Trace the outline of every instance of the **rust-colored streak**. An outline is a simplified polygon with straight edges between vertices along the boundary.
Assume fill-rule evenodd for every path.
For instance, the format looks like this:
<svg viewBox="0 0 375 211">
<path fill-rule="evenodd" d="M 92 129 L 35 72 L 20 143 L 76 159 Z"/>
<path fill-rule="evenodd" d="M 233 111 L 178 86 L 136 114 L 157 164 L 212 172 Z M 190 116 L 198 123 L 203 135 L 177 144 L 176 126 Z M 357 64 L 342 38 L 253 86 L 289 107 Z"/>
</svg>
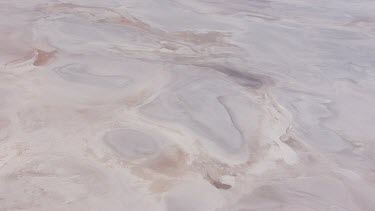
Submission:
<svg viewBox="0 0 375 211">
<path fill-rule="evenodd" d="M 135 29 L 147 32 L 158 37 L 169 40 L 181 41 L 190 43 L 198 45 L 227 45 L 224 38 L 230 36 L 222 32 L 214 31 L 204 32 L 198 33 L 191 31 L 182 31 L 174 33 L 169 33 L 160 29 L 152 27 L 148 24 L 140 20 L 128 13 L 122 14 L 115 10 L 106 8 L 89 6 L 78 5 L 74 4 L 64 4 L 58 4 L 51 6 L 45 7 L 41 7 L 40 10 L 51 12 L 66 13 L 72 14 L 86 18 L 94 22 L 110 24 L 115 24 L 123 26 L 135 28 Z"/>
<path fill-rule="evenodd" d="M 193 43 L 196 44 L 206 44 L 219 43 L 223 42 L 223 38 L 226 36 L 223 33 L 211 31 L 206 33 L 196 33 L 189 31 L 182 31 L 184 32 L 179 32 L 172 35 L 173 36 L 179 39 L 181 39 L 187 42 Z"/>
<path fill-rule="evenodd" d="M 157 157 L 155 160 L 149 161 L 146 164 L 147 167 L 159 173 L 171 176 L 178 176 L 183 174 L 184 170 L 186 167 L 186 156 L 181 150 L 175 149 L 170 151 L 165 152 Z"/>
<path fill-rule="evenodd" d="M 48 64 L 51 59 L 53 59 L 56 53 L 56 51 L 48 52 L 43 51 L 39 49 L 36 50 L 37 53 L 36 58 L 33 64 L 35 66 L 42 66 Z"/>
</svg>

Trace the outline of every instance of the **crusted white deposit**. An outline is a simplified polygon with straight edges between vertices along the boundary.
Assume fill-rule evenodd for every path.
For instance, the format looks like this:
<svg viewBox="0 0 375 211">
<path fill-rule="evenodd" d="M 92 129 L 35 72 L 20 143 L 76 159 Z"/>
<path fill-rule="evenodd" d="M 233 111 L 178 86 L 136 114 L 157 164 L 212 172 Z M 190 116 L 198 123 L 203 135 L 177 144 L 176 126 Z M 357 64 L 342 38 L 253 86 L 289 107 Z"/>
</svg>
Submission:
<svg viewBox="0 0 375 211">
<path fill-rule="evenodd" d="M 375 1 L 369 0 L 102 0 L 0 0 L 0 211 L 266 211 L 375 211 Z"/>
</svg>

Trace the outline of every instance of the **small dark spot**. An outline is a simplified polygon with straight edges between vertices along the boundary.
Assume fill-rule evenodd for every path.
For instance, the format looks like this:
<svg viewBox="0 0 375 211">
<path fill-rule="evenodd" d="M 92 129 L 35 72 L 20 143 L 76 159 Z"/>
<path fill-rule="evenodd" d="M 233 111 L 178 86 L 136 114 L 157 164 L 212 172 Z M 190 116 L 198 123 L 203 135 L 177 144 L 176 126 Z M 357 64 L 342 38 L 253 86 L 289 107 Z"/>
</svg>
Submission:
<svg viewBox="0 0 375 211">
<path fill-rule="evenodd" d="M 207 175 L 207 179 L 210 183 L 212 185 L 218 189 L 222 189 L 226 190 L 232 187 L 231 185 L 225 184 L 219 181 L 215 180 L 208 174 Z"/>
<path fill-rule="evenodd" d="M 223 189 L 227 190 L 227 189 L 231 188 L 231 185 L 225 184 L 218 181 L 213 181 L 212 184 L 213 185 L 218 189 Z"/>
</svg>

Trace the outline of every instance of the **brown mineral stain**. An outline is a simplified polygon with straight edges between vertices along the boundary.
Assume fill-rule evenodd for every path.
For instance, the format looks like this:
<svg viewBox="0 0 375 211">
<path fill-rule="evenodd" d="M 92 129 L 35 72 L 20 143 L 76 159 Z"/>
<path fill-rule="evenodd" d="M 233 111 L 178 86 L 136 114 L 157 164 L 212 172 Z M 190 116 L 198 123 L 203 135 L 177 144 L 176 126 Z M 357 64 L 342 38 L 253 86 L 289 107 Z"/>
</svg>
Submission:
<svg viewBox="0 0 375 211">
<path fill-rule="evenodd" d="M 299 151 L 306 151 L 305 147 L 299 142 L 295 139 L 290 137 L 287 138 L 282 140 L 282 141 L 293 149 Z"/>
<path fill-rule="evenodd" d="M 146 90 L 144 89 L 140 91 L 140 92 L 135 95 L 130 96 L 125 98 L 123 102 L 124 103 L 129 107 L 133 107 L 137 106 L 141 104 L 151 96 L 152 94 L 150 90 Z"/>
<path fill-rule="evenodd" d="M 36 52 L 37 53 L 36 58 L 33 64 L 35 66 L 41 66 L 45 65 L 55 56 L 56 52 L 57 51 L 53 51 L 49 52 L 43 51 L 39 49 L 37 49 Z"/>
<path fill-rule="evenodd" d="M 164 152 L 155 159 L 150 161 L 145 162 L 145 166 L 152 170 L 165 175 L 172 176 L 179 176 L 183 174 L 184 170 L 186 167 L 186 157 L 185 153 L 178 149 L 172 149 Z"/>
<path fill-rule="evenodd" d="M 127 18 L 123 17 L 121 17 L 121 18 L 113 20 L 106 20 L 106 22 L 111 22 L 117 24 L 128 26 L 131 26 L 142 30 L 146 30 L 147 31 L 151 29 L 151 27 L 147 24 L 143 22 L 136 19 L 135 20 L 131 20 Z"/>
<path fill-rule="evenodd" d="M 9 128 L 11 123 L 10 120 L 6 119 L 2 119 L 0 116 L 0 141 L 8 137 L 9 133 Z"/>
<path fill-rule="evenodd" d="M 172 35 L 173 36 L 182 40 L 196 44 L 206 44 L 219 43 L 223 41 L 221 40 L 225 37 L 223 33 L 219 32 L 212 31 L 205 33 L 197 33 L 189 31 L 182 31 L 184 32 L 179 32 Z"/>
<path fill-rule="evenodd" d="M 150 191 L 152 191 L 154 193 L 163 193 L 169 190 L 173 185 L 170 181 L 163 179 L 159 179 L 154 181 L 153 181 L 150 187 Z"/>
<path fill-rule="evenodd" d="M 8 127 L 10 125 L 10 121 L 9 120 L 4 118 L 5 119 L 1 118 L 0 119 L 0 129 Z"/>
<path fill-rule="evenodd" d="M 49 7 L 41 8 L 41 10 L 53 11 L 58 12 L 64 12 L 77 15 L 88 18 L 92 21 L 102 23 L 109 23 L 116 24 L 133 27 L 143 30 L 149 30 L 150 26 L 134 17 L 129 14 L 122 14 L 112 9 L 102 7 L 88 6 L 81 5 L 68 3 L 64 3 L 60 4 L 56 4 Z"/>
<path fill-rule="evenodd" d="M 170 33 L 157 28 L 151 26 L 145 22 L 124 11 L 121 13 L 113 9 L 106 8 L 102 7 L 88 6 L 66 3 L 56 4 L 52 6 L 43 7 L 39 7 L 39 10 L 50 12 L 68 13 L 83 17 L 95 22 L 107 24 L 114 24 L 134 28 L 141 31 L 146 32 L 150 34 L 166 40 L 170 40 L 178 43 L 182 41 L 200 45 L 206 44 L 225 45 L 224 39 L 228 34 L 221 32 L 215 31 L 203 32 L 199 33 L 191 31 L 182 31 L 174 33 Z"/>
<path fill-rule="evenodd" d="M 152 180 L 154 179 L 154 175 L 153 174 L 149 172 L 145 169 L 139 166 L 135 166 L 131 167 L 131 171 L 132 173 L 133 174 L 143 179 L 148 180 Z"/>
</svg>

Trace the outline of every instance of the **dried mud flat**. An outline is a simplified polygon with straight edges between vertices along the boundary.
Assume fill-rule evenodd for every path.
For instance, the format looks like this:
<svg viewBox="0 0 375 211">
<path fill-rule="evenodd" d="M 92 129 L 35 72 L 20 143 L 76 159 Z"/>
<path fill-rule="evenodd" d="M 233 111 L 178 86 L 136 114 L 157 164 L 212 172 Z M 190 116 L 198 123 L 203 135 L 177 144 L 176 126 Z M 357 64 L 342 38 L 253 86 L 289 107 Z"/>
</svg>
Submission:
<svg viewBox="0 0 375 211">
<path fill-rule="evenodd" d="M 293 211 L 374 210 L 375 180 L 375 23 L 375 1 L 321 1 L 263 0 L 197 1 L 167 0 L 145 1 L 90 0 L 64 1 L 45 0 L 23 1 L 1 0 L 0 8 L 0 211 L 26 210 L 31 211 L 100 211 L 104 210 L 155 211 Z"/>
</svg>

